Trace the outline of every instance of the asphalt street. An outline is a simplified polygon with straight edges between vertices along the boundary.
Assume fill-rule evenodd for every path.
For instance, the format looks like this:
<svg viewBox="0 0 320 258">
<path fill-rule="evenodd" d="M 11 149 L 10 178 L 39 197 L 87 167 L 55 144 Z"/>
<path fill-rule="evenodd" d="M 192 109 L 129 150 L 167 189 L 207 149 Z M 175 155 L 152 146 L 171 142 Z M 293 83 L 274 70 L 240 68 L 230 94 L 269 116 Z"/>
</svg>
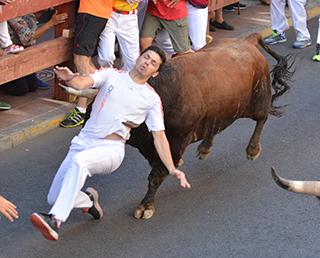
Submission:
<svg viewBox="0 0 320 258">
<path fill-rule="evenodd" d="M 291 193 L 279 188 L 273 181 L 270 172 L 270 167 L 274 166 L 281 176 L 293 179 L 309 180 L 320 179 L 320 135 L 320 87 L 319 83 L 320 63 L 311 62 L 315 49 L 315 44 L 305 50 L 295 50 L 290 47 L 295 39 L 292 29 L 288 34 L 288 43 L 271 47 L 282 54 L 293 53 L 296 57 L 296 71 L 290 92 L 280 98 L 277 104 L 288 105 L 282 118 L 269 117 L 262 136 L 262 155 L 257 161 L 247 161 L 245 149 L 254 128 L 254 122 L 248 119 L 239 120 L 220 134 L 214 138 L 213 152 L 207 161 L 198 161 L 195 156 L 197 144 L 190 145 L 184 156 L 184 168 L 193 188 L 189 190 L 181 189 L 174 178 L 168 178 L 158 192 L 156 202 L 156 213 L 151 220 L 136 220 L 132 215 L 147 190 L 148 164 L 136 150 L 128 146 L 125 161 L 117 171 L 109 176 L 96 176 L 88 180 L 86 185 L 95 187 L 100 193 L 105 215 L 101 221 L 93 221 L 86 215 L 77 210 L 73 211 L 68 221 L 62 226 L 59 242 L 48 242 L 32 226 L 29 221 L 29 215 L 34 211 L 49 211 L 46 197 L 52 178 L 66 153 L 71 139 L 80 130 L 58 128 L 14 148 L 1 153 L 0 166 L 0 193 L 17 204 L 21 219 L 11 224 L 4 218 L 0 218 L 0 258 L 19 257 L 60 257 L 207 257 L 320 257 L 319 233 L 320 203 L 315 197 Z M 315 42 L 318 22 L 317 17 L 308 23 Z M 275 62 L 268 56 L 271 64 Z"/>
</svg>

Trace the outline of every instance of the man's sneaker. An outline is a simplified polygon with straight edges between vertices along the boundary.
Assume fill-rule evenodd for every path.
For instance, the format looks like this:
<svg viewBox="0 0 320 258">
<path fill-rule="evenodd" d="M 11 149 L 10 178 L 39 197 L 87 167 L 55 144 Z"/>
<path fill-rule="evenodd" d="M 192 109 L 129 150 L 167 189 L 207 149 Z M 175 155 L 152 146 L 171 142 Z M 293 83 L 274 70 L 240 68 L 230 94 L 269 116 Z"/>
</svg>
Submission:
<svg viewBox="0 0 320 258">
<path fill-rule="evenodd" d="M 88 187 L 85 192 L 93 203 L 92 207 L 82 209 L 83 212 L 86 213 L 90 214 L 95 220 L 98 220 L 102 218 L 103 216 L 103 211 L 99 203 L 99 195 L 97 191 L 94 188 Z"/>
<path fill-rule="evenodd" d="M 313 56 L 312 59 L 313 61 L 320 62 L 320 54 L 317 54 Z"/>
<path fill-rule="evenodd" d="M 296 40 L 293 44 L 293 48 L 297 49 L 301 49 L 305 48 L 309 46 L 311 46 L 312 42 L 311 39 L 306 39 L 308 40 Z"/>
<path fill-rule="evenodd" d="M 54 216 L 42 213 L 33 213 L 30 217 L 31 222 L 34 227 L 39 230 L 46 239 L 54 241 L 57 241 L 59 236 L 58 233 L 58 228 L 57 221 L 52 217 Z"/>
<path fill-rule="evenodd" d="M 264 43 L 268 45 L 278 44 L 279 43 L 283 43 L 287 41 L 287 39 L 284 32 L 282 33 L 278 32 L 275 30 L 273 30 L 271 34 L 272 35 L 270 35 L 264 39 Z"/>
<path fill-rule="evenodd" d="M 85 113 L 80 112 L 77 108 L 76 106 L 66 117 L 59 125 L 62 127 L 67 128 L 73 128 L 79 126 L 83 124 L 85 119 Z"/>
<path fill-rule="evenodd" d="M 10 110 L 11 109 L 11 105 L 5 102 L 1 101 L 0 102 L 0 110 Z"/>
</svg>

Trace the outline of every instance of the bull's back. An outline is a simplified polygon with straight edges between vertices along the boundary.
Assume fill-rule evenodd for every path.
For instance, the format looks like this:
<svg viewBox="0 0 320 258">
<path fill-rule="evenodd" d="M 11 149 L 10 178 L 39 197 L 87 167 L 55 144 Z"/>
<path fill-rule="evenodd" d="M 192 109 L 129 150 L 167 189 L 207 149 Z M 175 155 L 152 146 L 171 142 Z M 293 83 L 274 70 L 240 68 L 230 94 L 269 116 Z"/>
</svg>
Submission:
<svg viewBox="0 0 320 258">
<path fill-rule="evenodd" d="M 268 64 L 265 58 L 256 46 L 247 40 L 233 39 L 221 41 L 196 53 L 174 59 L 173 62 L 177 64 L 182 71 L 181 86 L 181 91 L 186 93 L 181 95 L 184 99 L 183 103 L 187 103 L 195 96 L 191 93 L 197 93 L 199 100 L 205 103 L 207 112 L 211 112 L 216 118 L 226 119 L 240 112 L 239 110 L 245 111 L 252 99 L 253 91 L 260 85 L 261 75 L 269 74 Z"/>
</svg>

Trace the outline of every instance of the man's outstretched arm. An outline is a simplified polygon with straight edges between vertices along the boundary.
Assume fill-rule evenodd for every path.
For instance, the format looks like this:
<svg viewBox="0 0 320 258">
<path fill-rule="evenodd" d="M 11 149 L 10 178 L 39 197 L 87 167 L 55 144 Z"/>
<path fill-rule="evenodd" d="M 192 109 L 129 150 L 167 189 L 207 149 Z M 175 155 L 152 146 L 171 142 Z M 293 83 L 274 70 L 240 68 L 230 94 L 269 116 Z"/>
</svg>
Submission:
<svg viewBox="0 0 320 258">
<path fill-rule="evenodd" d="M 73 73 L 69 68 L 56 66 L 54 69 L 54 71 L 59 81 L 61 81 L 68 86 L 69 86 L 76 89 L 84 89 L 89 88 L 93 86 L 94 82 L 93 78 L 89 75 L 81 75 L 77 73 Z"/>
<path fill-rule="evenodd" d="M 191 186 L 187 180 L 185 175 L 183 171 L 176 169 L 173 162 L 171 153 L 169 143 L 165 134 L 165 131 L 153 131 L 152 133 L 154 140 L 154 144 L 158 154 L 161 160 L 168 170 L 170 175 L 175 176 L 180 182 L 180 186 L 184 188 L 190 188 Z"/>
</svg>

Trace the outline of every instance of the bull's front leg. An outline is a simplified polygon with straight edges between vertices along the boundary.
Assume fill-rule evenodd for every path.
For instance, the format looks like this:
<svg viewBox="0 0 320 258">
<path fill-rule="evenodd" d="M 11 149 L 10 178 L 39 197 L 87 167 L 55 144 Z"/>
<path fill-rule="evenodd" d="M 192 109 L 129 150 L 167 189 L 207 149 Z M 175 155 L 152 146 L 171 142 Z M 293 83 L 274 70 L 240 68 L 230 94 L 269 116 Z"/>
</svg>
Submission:
<svg viewBox="0 0 320 258">
<path fill-rule="evenodd" d="M 149 183 L 148 184 L 148 190 L 145 196 L 141 202 L 138 206 L 135 211 L 134 216 L 137 219 L 149 219 L 154 215 L 155 211 L 155 207 L 154 203 L 155 195 L 158 189 L 168 174 L 167 170 L 162 166 L 153 167 L 148 178 Z"/>
</svg>

